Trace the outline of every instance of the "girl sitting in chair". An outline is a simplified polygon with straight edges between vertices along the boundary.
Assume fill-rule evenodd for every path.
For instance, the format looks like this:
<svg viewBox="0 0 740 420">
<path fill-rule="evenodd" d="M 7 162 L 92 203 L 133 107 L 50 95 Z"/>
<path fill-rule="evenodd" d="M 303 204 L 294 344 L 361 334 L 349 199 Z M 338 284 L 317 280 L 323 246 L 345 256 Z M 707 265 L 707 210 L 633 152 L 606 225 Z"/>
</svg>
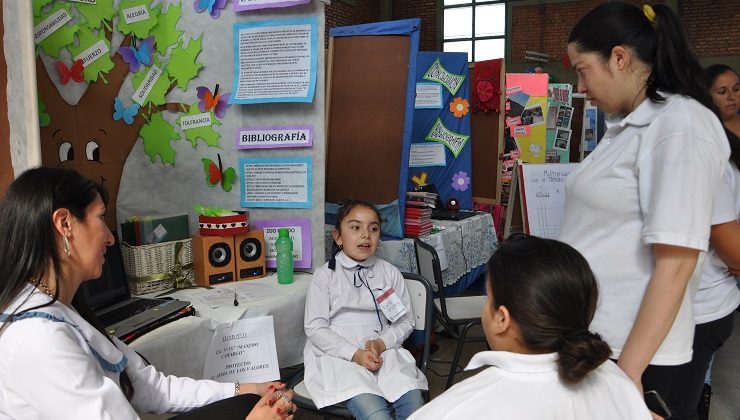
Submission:
<svg viewBox="0 0 740 420">
<path fill-rule="evenodd" d="M 488 368 L 451 388 L 415 413 L 411 419 L 454 419 L 493 418 L 498 420 L 587 419 L 626 420 L 651 419 L 650 414 L 635 384 L 608 358 L 611 353 L 609 346 L 598 335 L 587 330 L 595 312 L 598 294 L 595 278 L 585 258 L 570 246 L 558 241 L 523 235 L 515 235 L 505 240 L 487 263 L 487 301 L 482 314 L 483 330 L 491 351 L 480 352 L 473 357 L 466 369 Z"/>
<path fill-rule="evenodd" d="M 379 212 L 372 204 L 358 200 L 345 202 L 338 211 L 336 224 L 332 234 L 338 249 L 328 263 L 316 270 L 307 296 L 304 325 L 308 339 L 304 350 L 305 384 L 315 405 L 319 408 L 343 402 L 357 419 L 391 419 L 391 404 L 398 420 L 404 420 L 424 403 L 421 390 L 427 390 L 427 380 L 416 366 L 414 357 L 401 345 L 410 334 L 414 325 L 411 303 L 402 274 L 391 264 L 374 256 L 379 244 L 381 224 Z"/>
</svg>

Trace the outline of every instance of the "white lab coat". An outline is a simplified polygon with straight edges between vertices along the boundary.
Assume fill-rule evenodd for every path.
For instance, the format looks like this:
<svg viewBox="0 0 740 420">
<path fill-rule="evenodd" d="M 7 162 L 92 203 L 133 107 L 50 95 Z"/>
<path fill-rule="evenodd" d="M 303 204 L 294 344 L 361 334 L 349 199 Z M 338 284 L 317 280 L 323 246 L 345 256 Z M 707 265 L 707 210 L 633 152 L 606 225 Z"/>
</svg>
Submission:
<svg viewBox="0 0 740 420">
<path fill-rule="evenodd" d="M 56 320 L 34 317 L 9 323 L 0 336 L 0 419 L 53 419 L 58 420 L 71 419 L 139 419 L 136 411 L 157 413 L 182 412 L 234 395 L 234 384 L 166 376 L 148 365 L 128 346 L 116 339 L 115 346 L 72 309 L 57 301 L 49 306 L 33 310 L 53 316 Z M 50 298 L 29 285 L 4 313 L 8 314 L 16 307 L 27 309 L 49 302 Z M 110 370 L 124 366 L 135 390 L 132 402 L 127 401 L 119 386 L 119 373 Z M 27 302 L 22 301 L 31 294 Z"/>
<path fill-rule="evenodd" d="M 523 354 L 500 351 L 485 351 L 476 354 L 465 369 L 476 369 L 487 365 L 491 366 L 476 375 L 455 385 L 412 414 L 409 420 L 448 420 L 489 418 L 499 420 L 552 420 L 575 419 L 625 420 L 650 420 L 651 416 L 636 386 L 614 363 L 608 360 L 591 372 L 578 384 L 569 387 L 559 380 L 556 353 L 544 354 Z"/>
<path fill-rule="evenodd" d="M 409 391 L 415 389 L 428 389 L 426 378 L 416 366 L 413 356 L 402 347 L 402 343 L 411 333 L 414 323 L 410 300 L 403 277 L 398 269 L 386 261 L 372 257 L 361 263 L 360 278 L 356 279 L 358 263 L 341 252 L 336 257 L 336 268 L 332 271 L 326 263 L 315 272 L 307 297 L 304 324 L 308 339 L 304 350 L 305 384 L 316 406 L 320 408 L 347 400 L 362 393 L 378 394 L 392 403 Z M 358 349 L 364 349 L 366 341 L 380 337 L 384 341 L 387 350 L 381 354 L 384 362 L 378 372 L 373 372 L 353 362 L 352 357 Z M 408 311 L 394 322 L 390 324 L 381 311 L 377 311 L 371 292 L 376 298 L 389 287 L 393 288 Z"/>
</svg>

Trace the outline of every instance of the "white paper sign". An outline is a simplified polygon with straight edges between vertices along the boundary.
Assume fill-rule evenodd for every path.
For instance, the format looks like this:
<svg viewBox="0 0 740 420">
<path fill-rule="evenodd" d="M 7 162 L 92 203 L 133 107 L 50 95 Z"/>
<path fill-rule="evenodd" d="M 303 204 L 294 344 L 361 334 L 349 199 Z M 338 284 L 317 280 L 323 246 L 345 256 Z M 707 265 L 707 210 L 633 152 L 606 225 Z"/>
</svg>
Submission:
<svg viewBox="0 0 740 420">
<path fill-rule="evenodd" d="M 89 4 L 95 5 L 97 2 L 97 0 L 68 0 L 68 1 L 80 3 Z"/>
<path fill-rule="evenodd" d="M 163 72 L 153 63 L 149 71 L 146 75 L 143 82 L 141 83 L 139 87 L 134 93 L 132 97 L 133 100 L 138 103 L 142 106 L 144 106 L 145 102 L 153 87 Z"/>
<path fill-rule="evenodd" d="M 131 24 L 137 22 L 146 20 L 150 18 L 148 10 L 144 5 L 128 8 L 123 10 L 123 16 L 126 24 Z"/>
<path fill-rule="evenodd" d="M 263 230 L 265 238 L 265 244 L 267 248 L 265 258 L 269 260 L 276 260 L 277 251 L 275 245 L 279 232 L 279 227 L 265 227 Z M 289 235 L 293 242 L 293 261 L 303 260 L 302 245 L 302 231 L 301 226 L 296 225 L 294 226 L 282 226 L 289 229 Z"/>
<path fill-rule="evenodd" d="M 203 377 L 220 382 L 227 382 L 256 383 L 272 381 L 280 378 L 273 321 L 273 316 L 243 319 L 218 325 L 208 349 L 204 368 Z"/>
<path fill-rule="evenodd" d="M 74 61 L 81 59 L 83 60 L 83 66 L 86 67 L 110 51 L 104 40 L 100 40 L 87 49 L 82 52 L 78 55 L 74 57 Z"/>
<path fill-rule="evenodd" d="M 436 166 L 446 166 L 446 162 L 445 145 L 437 143 L 432 144 L 416 143 L 412 143 L 410 148 L 409 163 L 409 167 Z"/>
<path fill-rule="evenodd" d="M 435 83 L 416 83 L 415 109 L 442 109 L 442 85 Z"/>
<path fill-rule="evenodd" d="M 212 125 L 211 116 L 210 118 L 211 113 L 207 112 L 189 116 L 185 116 L 181 117 L 180 122 L 181 128 L 184 130 L 203 127 Z"/>
<path fill-rule="evenodd" d="M 66 9 L 61 9 L 59 10 L 42 21 L 34 27 L 34 42 L 38 44 L 51 35 L 72 19 Z"/>
</svg>

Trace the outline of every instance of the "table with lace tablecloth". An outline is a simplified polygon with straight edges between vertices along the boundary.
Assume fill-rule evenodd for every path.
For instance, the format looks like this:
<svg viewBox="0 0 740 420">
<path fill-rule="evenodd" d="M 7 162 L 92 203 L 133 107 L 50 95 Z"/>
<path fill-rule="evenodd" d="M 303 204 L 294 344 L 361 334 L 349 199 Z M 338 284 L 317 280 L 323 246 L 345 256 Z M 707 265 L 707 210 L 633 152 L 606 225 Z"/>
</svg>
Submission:
<svg viewBox="0 0 740 420">
<path fill-rule="evenodd" d="M 442 271 L 443 282 L 446 290 L 451 287 L 456 291 L 464 291 L 484 270 L 484 265 L 498 246 L 491 213 L 480 213 L 474 216 L 459 221 L 433 220 L 435 226 L 444 227 L 440 232 L 420 237 L 421 240 L 435 247 L 439 255 Z M 414 241 L 412 237 L 398 240 L 382 240 L 375 255 L 393 264 L 403 272 L 418 273 Z M 326 235 L 326 259 L 330 257 L 333 240 L 331 234 L 332 226 L 326 225 L 325 229 Z M 432 288 L 436 290 L 436 284 L 432 284 Z"/>
</svg>

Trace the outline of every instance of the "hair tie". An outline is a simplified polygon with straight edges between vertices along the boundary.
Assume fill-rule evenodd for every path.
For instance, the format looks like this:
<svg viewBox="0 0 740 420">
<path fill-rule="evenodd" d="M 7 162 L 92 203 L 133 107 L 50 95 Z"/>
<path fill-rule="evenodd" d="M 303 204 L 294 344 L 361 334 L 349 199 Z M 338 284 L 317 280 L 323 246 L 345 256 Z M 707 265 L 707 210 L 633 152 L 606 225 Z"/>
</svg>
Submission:
<svg viewBox="0 0 740 420">
<path fill-rule="evenodd" d="M 649 21 L 650 23 L 654 23 L 656 20 L 657 16 L 654 10 L 651 5 L 647 4 L 644 4 L 642 8 L 643 12 L 645 16 Z"/>
<path fill-rule="evenodd" d="M 578 329 L 580 330 L 575 330 L 566 334 L 565 337 L 566 338 L 570 340 L 577 341 L 583 341 L 591 337 L 592 333 L 587 329 Z"/>
</svg>

